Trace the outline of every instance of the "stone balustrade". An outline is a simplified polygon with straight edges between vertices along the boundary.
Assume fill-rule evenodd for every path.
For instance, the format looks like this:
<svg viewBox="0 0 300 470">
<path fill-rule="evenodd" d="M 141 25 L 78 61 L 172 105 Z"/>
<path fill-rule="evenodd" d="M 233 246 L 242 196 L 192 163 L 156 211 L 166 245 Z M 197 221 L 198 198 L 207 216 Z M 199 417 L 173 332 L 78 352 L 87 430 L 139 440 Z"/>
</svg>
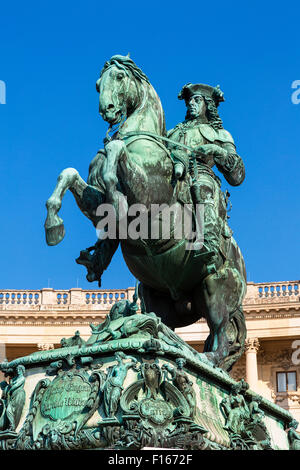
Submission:
<svg viewBox="0 0 300 470">
<path fill-rule="evenodd" d="M 66 309 L 93 310 L 109 310 L 112 304 L 120 300 L 127 299 L 132 301 L 134 293 L 134 287 L 125 289 L 117 289 L 105 290 L 101 289 L 95 290 L 84 290 L 79 288 L 75 288 L 68 290 L 55 290 L 51 288 L 45 288 L 41 290 L 4 290 L 0 291 L 0 310 L 12 309 L 21 310 L 26 310 L 30 309 L 39 310 L 68 308 Z"/>
<path fill-rule="evenodd" d="M 41 290 L 4 290 L 0 291 L 0 310 L 46 310 L 61 309 L 86 311 L 95 310 L 101 310 L 106 311 L 110 309 L 111 305 L 120 300 L 125 299 L 132 301 L 134 290 L 133 286 L 126 289 L 114 289 L 106 290 L 102 289 L 86 290 L 75 288 L 68 290 L 55 290 L 51 288 L 45 288 Z M 295 303 L 300 301 L 300 281 L 286 281 L 288 282 L 262 283 L 257 283 L 249 282 L 247 286 L 247 294 L 244 300 L 244 308 L 253 304 L 284 303 Z"/>
<path fill-rule="evenodd" d="M 14 305 L 22 308 L 22 306 L 27 305 L 33 306 L 42 304 L 41 303 L 42 291 L 32 290 L 23 290 L 25 291 L 17 290 L 4 290 L 0 292 L 0 305 Z"/>
<path fill-rule="evenodd" d="M 244 306 L 255 304 L 281 303 L 300 302 L 300 281 L 283 281 L 281 282 L 275 282 L 257 283 L 249 282 L 247 285 L 247 292 L 246 296 L 244 300 Z"/>
</svg>

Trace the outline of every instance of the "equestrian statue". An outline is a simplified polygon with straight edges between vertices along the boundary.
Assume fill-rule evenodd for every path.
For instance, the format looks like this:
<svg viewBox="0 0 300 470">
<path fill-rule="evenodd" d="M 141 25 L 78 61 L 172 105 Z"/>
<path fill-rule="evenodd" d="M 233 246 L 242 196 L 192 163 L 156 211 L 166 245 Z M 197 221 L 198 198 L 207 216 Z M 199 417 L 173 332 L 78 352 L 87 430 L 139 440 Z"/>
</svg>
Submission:
<svg viewBox="0 0 300 470">
<path fill-rule="evenodd" d="M 215 166 L 231 186 L 238 186 L 244 181 L 245 173 L 243 161 L 237 153 L 233 138 L 223 125 L 218 113 L 218 106 L 225 99 L 219 86 L 213 87 L 203 84 L 185 84 L 178 97 L 186 102 L 187 112 L 185 120 L 167 133 L 164 112 L 159 97 L 146 76 L 129 56 L 114 55 L 104 66 L 96 85 L 99 96 L 99 112 L 109 126 L 104 142 L 104 148 L 99 150 L 90 165 L 86 183 L 75 169 L 67 168 L 61 172 L 53 193 L 47 202 L 46 239 L 48 245 L 56 245 L 63 239 L 65 232 L 62 219 L 58 215 L 65 192 L 70 189 L 80 209 L 98 229 L 105 218 L 103 207 L 112 207 L 116 217 L 116 236 L 109 236 L 107 229 L 98 230 L 99 237 L 96 244 L 82 251 L 76 262 L 88 268 L 87 280 L 101 282 L 101 278 L 119 245 L 129 270 L 139 280 L 139 294 L 144 312 L 153 312 L 171 329 L 189 325 L 202 318 L 206 319 L 210 332 L 204 346 L 203 359 L 228 371 L 243 353 L 246 331 L 242 304 L 246 291 L 246 273 L 243 257 L 228 225 L 227 209 L 229 193 L 221 191 L 221 181 L 214 171 Z M 148 233 L 141 229 L 141 237 L 129 232 L 124 237 L 124 225 L 133 224 L 136 206 L 143 208 L 150 223 Z M 189 230 L 177 230 L 185 225 L 183 214 L 189 213 L 191 222 Z M 171 211 L 168 236 L 165 236 L 165 214 Z M 151 236 L 150 230 L 156 223 L 158 236 Z"/>
</svg>

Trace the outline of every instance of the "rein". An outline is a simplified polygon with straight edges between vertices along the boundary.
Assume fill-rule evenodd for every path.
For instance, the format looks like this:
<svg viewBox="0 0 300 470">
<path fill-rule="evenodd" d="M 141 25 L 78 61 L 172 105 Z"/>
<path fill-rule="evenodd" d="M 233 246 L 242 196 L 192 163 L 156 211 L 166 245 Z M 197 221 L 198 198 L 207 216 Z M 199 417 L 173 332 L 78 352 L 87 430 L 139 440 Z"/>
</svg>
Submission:
<svg viewBox="0 0 300 470">
<path fill-rule="evenodd" d="M 123 139 L 130 138 L 128 137 L 143 135 L 148 136 L 170 143 L 175 148 L 182 148 L 189 151 L 194 155 L 195 154 L 199 155 L 202 153 L 196 151 L 191 147 L 163 136 L 161 136 L 157 134 L 145 131 L 133 131 L 127 133 L 123 135 L 119 133 L 120 138 Z"/>
<path fill-rule="evenodd" d="M 167 143 L 172 145 L 176 149 L 181 149 L 187 150 L 191 153 L 191 157 L 196 164 L 196 157 L 206 156 L 204 154 L 196 150 L 191 147 L 163 136 L 151 132 L 143 131 L 132 131 L 122 135 L 122 133 L 118 132 L 119 138 L 124 139 L 136 136 L 143 136 L 151 137 L 155 139 L 160 140 Z M 185 158 L 178 154 L 174 157 L 178 160 L 183 164 L 186 169 L 187 167 L 187 163 Z M 170 157 L 174 165 L 174 160 L 171 153 Z"/>
</svg>

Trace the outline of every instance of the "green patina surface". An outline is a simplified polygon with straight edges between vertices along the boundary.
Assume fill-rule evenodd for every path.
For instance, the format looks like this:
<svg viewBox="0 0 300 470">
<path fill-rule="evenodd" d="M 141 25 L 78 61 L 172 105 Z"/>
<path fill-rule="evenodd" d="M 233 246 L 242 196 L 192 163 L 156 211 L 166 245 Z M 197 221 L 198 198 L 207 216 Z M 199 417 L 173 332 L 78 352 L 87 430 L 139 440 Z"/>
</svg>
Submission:
<svg viewBox="0 0 300 470">
<path fill-rule="evenodd" d="M 77 414 L 78 410 L 82 410 L 85 406 L 91 392 L 91 385 L 80 377 L 74 377 L 64 378 L 57 377 L 52 383 L 45 393 L 42 400 L 40 409 L 42 417 L 49 418 L 55 421 L 69 419 L 73 414 Z"/>
<path fill-rule="evenodd" d="M 25 388 L 27 396 L 24 415 L 14 439 L 11 438 L 11 430 L 5 428 L 0 435 L 0 445 L 4 448 L 29 449 L 116 448 L 139 448 L 146 446 L 176 447 L 187 449 L 265 448 L 284 449 L 289 448 L 285 429 L 292 418 L 289 413 L 248 390 L 245 383 L 237 384 L 226 372 L 208 363 L 206 357 L 193 350 L 168 328 L 153 314 L 137 314 L 132 312 L 128 317 L 113 319 L 104 325 L 92 326 L 92 335 L 86 346 L 77 333 L 72 339 L 62 341 L 63 347 L 56 350 L 38 352 L 11 362 L 1 364 L 0 368 L 8 374 L 19 371 L 20 383 L 23 388 L 25 380 L 22 366 L 29 374 L 33 389 Z M 231 424 L 235 411 L 235 400 L 239 403 L 242 421 L 246 420 L 245 429 L 252 432 L 251 438 L 245 433 L 240 437 L 233 433 Z M 130 326 L 124 327 L 130 317 Z M 258 440 L 253 436 L 253 426 Z M 259 400 L 259 406 L 255 401 L 257 396 Z M 119 339 L 109 339 L 116 335 Z M 36 374 L 38 379 L 32 382 Z M 110 337 L 105 336 L 109 330 Z M 47 374 L 40 372 L 46 369 Z M 71 346 L 75 342 L 80 345 Z"/>
<path fill-rule="evenodd" d="M 220 411 L 220 402 L 229 394 L 222 387 L 218 387 L 209 381 L 208 381 L 203 378 L 198 378 L 196 382 L 198 386 L 199 399 L 198 404 L 198 411 L 196 419 L 202 426 L 206 425 L 206 427 L 209 431 L 209 437 L 213 440 L 229 448 L 230 442 L 228 434 L 224 429 L 225 420 Z"/>
<path fill-rule="evenodd" d="M 27 367 L 45 366 L 57 361 L 63 360 L 67 361 L 71 358 L 80 360 L 82 358 L 95 358 L 107 357 L 111 354 L 118 351 L 122 351 L 128 354 L 134 351 L 137 351 L 142 354 L 146 352 L 144 346 L 146 341 L 151 339 L 151 335 L 146 335 L 148 334 L 126 338 L 121 338 L 117 340 L 111 340 L 106 343 L 97 342 L 89 346 L 71 346 L 53 350 L 45 351 L 40 351 L 24 357 L 0 365 L 0 369 L 4 371 L 14 371 L 20 364 Z M 183 357 L 193 372 L 202 376 L 206 381 L 206 385 L 218 384 L 222 391 L 228 390 L 235 382 L 227 373 L 206 361 L 204 356 L 190 349 L 187 345 L 180 350 L 176 345 L 172 346 L 161 339 L 159 343 L 159 348 L 156 353 L 158 357 L 167 357 L 174 360 L 178 357 Z M 280 416 L 284 422 L 288 422 L 292 419 L 289 412 L 269 401 L 263 398 L 261 405 L 273 415 Z M 251 399 L 256 393 L 248 389 L 245 394 Z M 183 342 L 178 336 L 178 344 Z M 205 394 L 203 388 L 201 394 Z M 203 399 L 208 398 L 203 395 Z"/>
<path fill-rule="evenodd" d="M 166 325 L 174 328 L 188 325 L 202 317 L 206 319 L 210 329 L 204 352 L 214 365 L 229 370 L 242 354 L 246 335 L 246 328 L 242 305 L 246 290 L 246 272 L 243 257 L 228 225 L 227 209 L 229 192 L 222 193 L 220 179 L 215 172 L 216 168 L 233 187 L 244 183 L 245 170 L 242 158 L 238 155 L 233 137 L 223 126 L 218 107 L 225 100 L 221 88 L 199 83 L 184 85 L 178 96 L 186 105 L 186 118 L 167 133 L 161 102 L 149 79 L 129 56 L 115 55 L 104 64 L 96 84 L 99 95 L 99 112 L 109 126 L 103 149 L 99 150 L 90 165 L 87 183 L 83 180 L 75 169 L 66 169 L 60 175 L 53 193 L 47 202 L 46 237 L 48 245 L 57 245 L 65 235 L 63 220 L 58 216 L 63 196 L 68 189 L 72 192 L 81 211 L 96 226 L 106 218 L 99 215 L 98 207 L 104 204 L 109 205 L 117 215 L 116 232 L 82 251 L 76 261 L 88 268 L 87 280 L 101 282 L 102 274 L 108 267 L 120 243 L 125 261 L 129 269 L 140 282 L 140 292 L 146 311 L 156 313 Z M 129 215 L 129 209 L 135 204 L 142 204 L 151 226 L 142 233 L 123 233 L 123 228 L 135 223 Z M 178 232 L 184 204 L 189 205 L 190 223 L 178 237 Z M 153 213 L 153 207 L 172 207 L 173 217 L 166 222 L 160 209 Z M 203 222 L 199 223 L 198 207 L 203 208 Z M 197 233 L 196 240 L 192 243 L 193 233 Z M 170 224 L 170 230 L 166 237 L 166 227 Z M 141 230 L 147 224 L 143 221 Z"/>
<path fill-rule="evenodd" d="M 198 83 L 185 85 L 178 96 L 185 101 L 187 112 L 184 120 L 167 133 L 164 115 L 160 100 L 146 75 L 128 56 L 115 55 L 105 64 L 97 81 L 100 114 L 110 126 L 101 149 L 91 163 L 87 183 L 83 180 L 75 169 L 69 168 L 60 173 L 54 192 L 47 202 L 46 239 L 49 246 L 59 243 L 65 235 L 63 221 L 58 215 L 65 192 L 70 188 L 80 209 L 96 226 L 101 220 L 97 207 L 109 203 L 117 215 L 122 210 L 128 223 L 128 207 L 139 202 L 148 212 L 154 204 L 175 208 L 169 238 L 165 239 L 160 231 L 157 239 L 134 237 L 110 237 L 81 252 L 77 262 L 87 268 L 89 281 L 101 281 L 102 272 L 108 267 L 119 244 L 128 267 L 140 283 L 132 303 L 124 299 L 114 305 L 103 323 L 91 326 L 92 336 L 85 342 L 77 331 L 72 338 L 62 338 L 60 349 L 38 352 L 0 365 L 10 382 L 1 383 L 3 392 L 0 401 L 0 449 L 81 449 L 85 448 L 136 449 L 155 447 L 204 450 L 209 449 L 277 449 L 298 448 L 300 439 L 295 430 L 297 426 L 289 413 L 253 392 L 243 380 L 237 383 L 226 373 L 243 353 L 246 331 L 242 304 L 246 289 L 246 272 L 243 258 L 227 222 L 228 191 L 224 194 L 214 168 L 218 169 L 232 186 L 239 186 L 245 178 L 244 165 L 230 133 L 224 128 L 217 109 L 224 97 L 220 88 Z M 204 353 L 200 354 L 178 337 L 172 329 L 192 323 L 203 316 L 210 326 L 210 333 L 205 343 Z M 183 204 L 190 204 L 193 219 L 192 230 L 196 227 L 196 211 L 199 205 L 203 206 L 203 232 L 191 249 L 187 249 L 188 236 L 175 237 L 176 224 L 181 215 Z M 138 294 L 141 302 L 141 314 L 137 314 Z M 161 213 L 155 221 L 162 230 Z M 115 125 L 114 135 L 109 135 Z"/>
</svg>

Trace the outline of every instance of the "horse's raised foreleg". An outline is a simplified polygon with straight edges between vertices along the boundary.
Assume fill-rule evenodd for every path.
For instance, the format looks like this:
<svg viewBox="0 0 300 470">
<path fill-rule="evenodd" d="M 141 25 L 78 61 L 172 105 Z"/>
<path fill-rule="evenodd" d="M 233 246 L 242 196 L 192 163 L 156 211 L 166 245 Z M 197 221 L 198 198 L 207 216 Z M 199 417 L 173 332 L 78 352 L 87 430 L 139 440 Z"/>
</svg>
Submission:
<svg viewBox="0 0 300 470">
<path fill-rule="evenodd" d="M 63 221 L 58 215 L 62 203 L 62 199 L 65 193 L 69 189 L 71 189 L 79 206 L 82 199 L 84 191 L 88 186 L 80 176 L 77 170 L 73 168 L 67 168 L 61 172 L 58 178 L 56 186 L 52 194 L 46 203 L 47 211 L 47 217 L 45 223 L 46 240 L 48 245 L 52 246 L 61 242 L 65 235 L 65 231 Z"/>
</svg>

